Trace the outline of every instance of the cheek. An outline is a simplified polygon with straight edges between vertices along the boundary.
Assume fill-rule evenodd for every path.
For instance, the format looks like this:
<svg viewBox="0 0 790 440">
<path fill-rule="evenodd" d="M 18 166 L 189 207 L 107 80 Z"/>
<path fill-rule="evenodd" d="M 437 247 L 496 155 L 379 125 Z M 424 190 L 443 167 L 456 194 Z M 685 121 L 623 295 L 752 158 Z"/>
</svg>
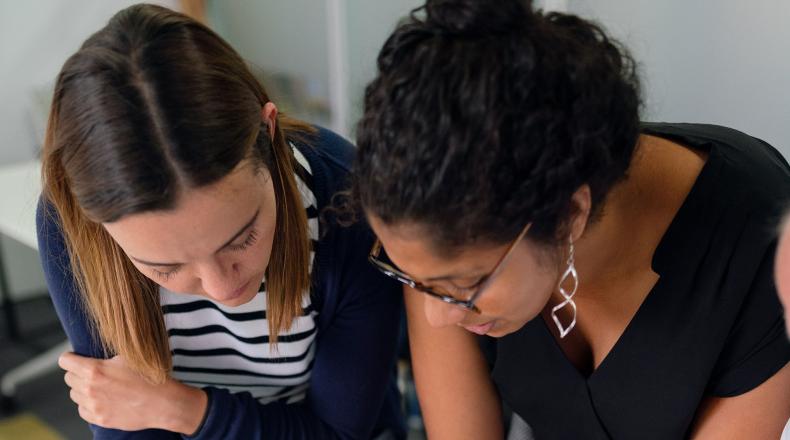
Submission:
<svg viewBox="0 0 790 440">
<path fill-rule="evenodd" d="M 489 288 L 490 290 L 483 293 L 477 304 L 483 314 L 502 321 L 509 327 L 519 328 L 538 315 L 546 305 L 555 289 L 559 274 L 556 269 L 547 265 L 538 265 L 534 260 L 520 264 L 516 264 L 507 271 L 502 272 Z"/>
<path fill-rule="evenodd" d="M 528 320 L 534 317 L 544 308 L 556 286 L 556 278 L 553 273 L 537 272 L 531 273 L 521 272 L 510 278 L 491 286 L 491 290 L 483 294 L 478 304 L 482 310 L 498 311 L 504 317 L 522 317 Z"/>
<path fill-rule="evenodd" d="M 273 220 L 268 222 L 266 227 L 260 230 L 260 238 L 251 246 L 244 251 L 233 256 L 238 262 L 242 268 L 252 272 L 257 273 L 265 271 L 269 263 L 273 249 L 275 228 Z"/>
<path fill-rule="evenodd" d="M 264 240 L 261 240 L 253 246 L 249 247 L 246 251 L 229 256 L 237 266 L 242 276 L 249 276 L 253 274 L 261 273 L 265 271 L 271 258 L 272 245 Z"/>
</svg>

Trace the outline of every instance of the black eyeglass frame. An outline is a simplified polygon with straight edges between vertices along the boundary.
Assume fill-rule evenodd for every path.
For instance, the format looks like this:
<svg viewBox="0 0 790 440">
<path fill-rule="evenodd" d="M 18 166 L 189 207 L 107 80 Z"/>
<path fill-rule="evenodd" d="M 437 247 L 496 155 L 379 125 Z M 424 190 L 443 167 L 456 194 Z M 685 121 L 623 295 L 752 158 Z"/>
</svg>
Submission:
<svg viewBox="0 0 790 440">
<path fill-rule="evenodd" d="M 379 257 L 382 247 L 380 240 L 375 241 L 368 256 L 368 260 L 384 274 L 412 288 L 449 304 L 480 314 L 481 312 L 474 304 L 496 276 L 516 246 L 525 236 L 533 223 L 527 223 L 519 234 L 499 259 L 490 272 L 483 277 L 475 291 L 468 300 L 460 300 L 446 293 L 442 293 L 438 292 L 433 288 L 413 279 L 412 277 L 396 268 L 390 264 L 380 260 Z"/>
</svg>

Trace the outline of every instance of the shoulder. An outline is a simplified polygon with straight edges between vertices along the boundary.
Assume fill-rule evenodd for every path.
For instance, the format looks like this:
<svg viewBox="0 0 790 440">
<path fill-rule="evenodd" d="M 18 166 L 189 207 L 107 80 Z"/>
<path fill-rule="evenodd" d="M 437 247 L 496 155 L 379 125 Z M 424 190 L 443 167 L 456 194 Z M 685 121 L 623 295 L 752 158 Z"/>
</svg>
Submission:
<svg viewBox="0 0 790 440">
<path fill-rule="evenodd" d="M 790 167 L 780 152 L 765 141 L 735 129 L 718 125 L 682 123 L 644 123 L 642 128 L 645 133 L 653 134 L 670 139 L 693 148 L 709 151 L 708 165 L 697 182 L 709 188 L 708 196 L 719 199 L 729 204 L 739 203 L 743 210 L 773 221 L 773 217 L 784 208 L 790 194 Z"/>
<path fill-rule="evenodd" d="M 331 130 L 318 126 L 314 126 L 315 132 L 301 141 L 290 141 L 296 150 L 296 159 L 305 170 L 307 179 L 307 184 L 315 198 L 316 208 L 321 217 L 322 241 L 326 238 L 327 229 L 337 229 L 334 221 L 330 226 L 326 221 L 328 216 L 337 202 L 336 195 L 346 193 L 351 188 L 351 170 L 355 155 L 356 149 L 351 142 Z"/>
<path fill-rule="evenodd" d="M 326 128 L 316 126 L 316 133 L 304 142 L 294 144 L 302 158 L 297 155 L 297 160 L 306 160 L 309 166 L 305 167 L 310 174 L 311 187 L 316 197 L 321 232 L 319 239 L 316 243 L 315 255 L 318 301 L 326 301 L 328 296 L 337 300 L 348 295 L 347 288 L 341 288 L 349 278 L 369 275 L 367 255 L 375 238 L 363 216 L 354 211 L 355 221 L 343 222 L 340 218 L 346 218 L 350 212 L 346 212 L 341 199 L 346 191 L 350 189 L 352 167 L 356 149 L 348 140 Z"/>
<path fill-rule="evenodd" d="M 716 396 L 734 396 L 750 390 L 766 380 L 787 362 L 790 351 L 784 331 L 783 317 L 773 280 L 773 267 L 777 230 L 781 215 L 790 199 L 790 166 L 775 148 L 760 139 L 734 129 L 715 125 L 693 124 L 647 124 L 648 132 L 709 152 L 707 161 L 692 190 L 667 234 L 664 247 L 659 249 L 655 260 L 667 275 L 674 275 L 675 298 L 697 316 L 707 316 L 704 328 L 696 328 L 695 337 L 706 342 L 706 347 L 695 347 L 701 355 L 708 352 L 712 366 L 707 393 Z"/>
<path fill-rule="evenodd" d="M 316 125 L 317 133 L 315 147 L 316 154 L 322 159 L 332 165 L 344 169 L 347 173 L 350 169 L 355 153 L 355 148 L 351 142 L 331 130 Z"/>
<path fill-rule="evenodd" d="M 347 176 L 350 172 L 355 155 L 356 150 L 351 142 L 331 130 L 315 125 L 316 133 L 301 142 L 294 142 L 295 146 L 308 162 L 310 171 L 319 188 L 328 192 L 333 192 L 341 189 Z"/>
<path fill-rule="evenodd" d="M 734 173 L 743 178 L 743 183 L 752 184 L 772 182 L 779 183 L 779 190 L 786 191 L 790 184 L 790 168 L 786 160 L 776 148 L 759 138 L 735 129 L 718 125 L 708 124 L 676 123 L 643 123 L 643 132 L 672 139 L 691 147 L 707 150 L 714 156 L 720 156 L 725 162 L 725 167 L 729 172 Z"/>
</svg>

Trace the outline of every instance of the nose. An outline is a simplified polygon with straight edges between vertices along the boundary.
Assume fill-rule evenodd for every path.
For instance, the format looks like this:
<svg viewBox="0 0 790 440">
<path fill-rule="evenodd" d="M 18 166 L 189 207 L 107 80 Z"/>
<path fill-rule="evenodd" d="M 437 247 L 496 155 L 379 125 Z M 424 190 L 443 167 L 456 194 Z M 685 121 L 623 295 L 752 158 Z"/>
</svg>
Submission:
<svg viewBox="0 0 790 440">
<path fill-rule="evenodd" d="M 201 283 L 201 287 L 207 296 L 217 301 L 222 301 L 231 298 L 235 292 L 240 286 L 240 282 L 238 270 L 238 265 L 232 262 L 227 262 L 216 258 L 211 261 L 207 262 L 200 267 L 199 272 L 199 276 Z"/>
<path fill-rule="evenodd" d="M 446 303 L 438 299 L 430 297 L 426 297 L 424 300 L 424 309 L 427 320 L 432 327 L 444 327 L 460 323 L 468 312 L 459 307 L 458 306 Z"/>
</svg>

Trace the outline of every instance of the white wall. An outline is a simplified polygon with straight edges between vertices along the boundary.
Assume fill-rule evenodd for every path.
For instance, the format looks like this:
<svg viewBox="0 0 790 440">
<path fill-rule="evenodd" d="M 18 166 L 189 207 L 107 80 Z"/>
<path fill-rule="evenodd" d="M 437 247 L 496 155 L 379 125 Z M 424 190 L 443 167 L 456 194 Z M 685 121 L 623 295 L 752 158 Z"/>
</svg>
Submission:
<svg viewBox="0 0 790 440">
<path fill-rule="evenodd" d="M 392 33 L 400 19 L 408 15 L 411 10 L 423 4 L 423 0 L 397 0 L 381 1 L 359 0 L 346 0 L 346 15 L 348 46 L 348 63 L 349 69 L 348 86 L 349 126 L 348 131 L 353 139 L 355 124 L 361 116 L 363 107 L 364 87 L 376 76 L 376 60 L 379 52 L 387 37 Z"/>
<path fill-rule="evenodd" d="M 361 114 L 362 95 L 365 85 L 374 78 L 376 57 L 387 36 L 391 33 L 399 19 L 424 2 L 420 0 L 339 0 L 335 2 L 324 0 L 232 0 L 210 2 L 208 14 L 211 26 L 237 49 L 243 57 L 267 71 L 289 74 L 306 80 L 311 92 L 318 98 L 330 100 L 330 77 L 328 8 L 336 7 L 340 15 L 343 61 L 342 70 L 347 75 L 343 78 L 346 95 L 340 97 L 343 110 L 348 115 L 343 128 L 338 130 L 353 139 L 353 128 Z M 316 123 L 330 123 L 322 120 L 309 120 Z"/>
<path fill-rule="evenodd" d="M 790 158 L 790 25 L 790 0 L 661 0 L 567 0 L 570 12 L 596 19 L 630 47 L 642 66 L 646 103 L 645 119 L 657 121 L 692 122 L 708 122 L 731 126 L 766 140 Z"/>
<path fill-rule="evenodd" d="M 37 140 L 42 134 L 43 120 L 49 101 L 49 94 L 55 78 L 62 65 L 87 37 L 104 25 L 113 14 L 122 8 L 138 2 L 131 0 L 42 0 L 30 2 L 20 1 L 0 1 L 0 122 L 0 164 L 32 158 L 37 149 Z M 159 0 L 152 3 L 175 5 L 176 1 Z"/>
<path fill-rule="evenodd" d="M 129 0 L 39 0 L 30 2 L 22 1 L 0 1 L 0 167 L 7 163 L 31 159 L 35 156 L 41 142 L 53 84 L 56 76 L 65 61 L 87 37 L 104 25 L 111 16 L 120 9 L 137 2 Z M 34 251 L 10 239 L 3 237 L 1 246 L 11 289 L 15 298 L 46 291 L 37 255 Z M 176 1 L 159 0 L 153 2 L 176 7 Z M 0 210 L 4 203 L 0 198 Z"/>
<path fill-rule="evenodd" d="M 225 39 L 249 62 L 268 73 L 285 74 L 302 81 L 309 99 L 329 102 L 328 74 L 326 0 L 225 0 L 208 2 L 208 18 L 210 26 Z M 264 84 L 270 94 L 274 95 L 275 84 Z M 325 119 L 311 122 L 326 124 Z M 301 117 L 310 117 L 296 114 Z"/>
<path fill-rule="evenodd" d="M 209 2 L 209 18 L 211 27 L 229 41 L 244 57 L 267 70 L 298 75 L 308 75 L 325 86 L 328 73 L 325 43 L 326 39 L 326 1 L 304 0 L 230 0 Z"/>
</svg>

